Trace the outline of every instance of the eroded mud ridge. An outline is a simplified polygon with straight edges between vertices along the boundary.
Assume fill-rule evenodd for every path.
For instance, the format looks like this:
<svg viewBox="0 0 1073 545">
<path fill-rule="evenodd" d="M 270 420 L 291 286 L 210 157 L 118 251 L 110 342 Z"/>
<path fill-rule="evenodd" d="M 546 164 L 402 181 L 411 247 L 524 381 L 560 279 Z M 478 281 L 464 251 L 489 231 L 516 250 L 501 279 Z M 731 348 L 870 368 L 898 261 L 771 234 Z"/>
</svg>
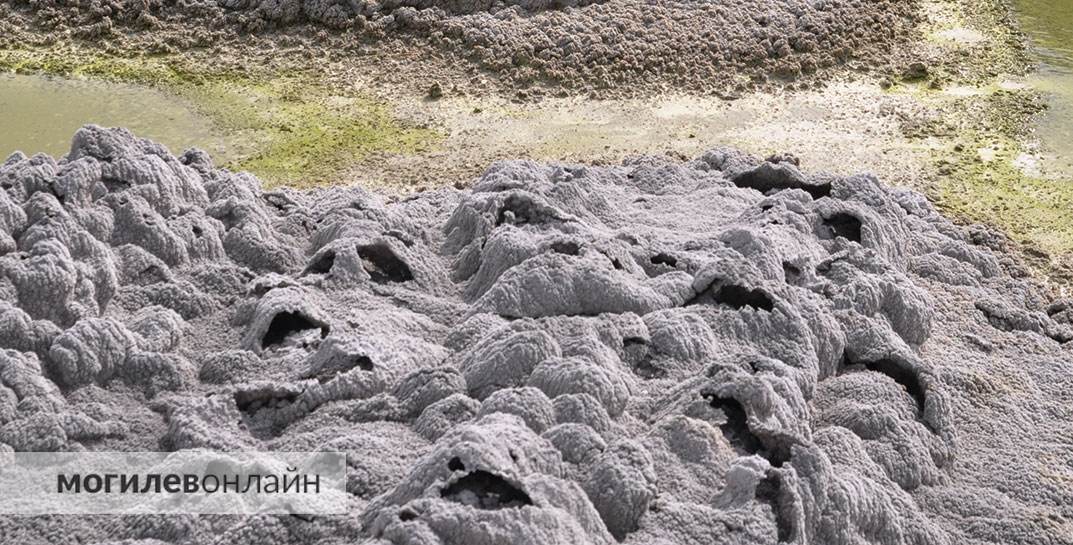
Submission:
<svg viewBox="0 0 1073 545">
<path fill-rule="evenodd" d="M 505 2 L 438 0 L 195 0 L 187 2 L 24 2 L 8 0 L 6 6 L 0 2 L 0 16 L 7 10 L 8 28 L 0 27 L 12 38 L 29 27 L 43 31 L 57 39 L 80 38 L 122 44 L 129 41 L 148 42 L 135 49 L 163 50 L 208 47 L 233 39 L 235 27 L 254 33 L 305 23 L 350 32 L 341 42 L 329 43 L 325 32 L 306 47 L 337 51 L 349 45 L 398 37 L 415 37 L 467 58 L 519 85 L 532 81 L 551 81 L 575 87 L 609 87 L 616 83 L 647 81 L 697 86 L 765 79 L 771 76 L 791 78 L 853 58 L 866 57 L 887 49 L 913 27 L 916 2 L 896 0 L 733 0 L 728 2 L 628 0 L 510 0 Z M 292 36 L 300 41 L 314 32 L 305 28 Z M 295 43 L 289 37 L 280 44 Z"/>
<path fill-rule="evenodd" d="M 998 354 L 1001 335 L 1019 335 L 1052 352 L 1071 337 L 1065 305 L 1034 313 L 1030 286 L 1008 275 L 984 236 L 963 231 L 939 216 L 919 193 L 887 189 L 872 177 L 807 176 L 786 156 L 762 161 L 722 148 L 685 164 L 644 158 L 607 168 L 513 162 L 495 164 L 466 192 L 446 188 L 388 204 L 358 188 L 265 192 L 251 176 L 216 169 L 201 151 L 175 156 L 122 130 L 87 127 L 78 132 L 66 158 L 12 156 L 0 168 L 0 445 L 4 450 L 334 450 L 347 452 L 351 515 L 334 517 L 180 517 L 0 518 L 0 531 L 14 543 L 139 540 L 143 543 L 401 543 L 443 544 L 978 543 L 1015 535 L 1032 542 L 1062 533 L 1046 504 L 1069 505 L 1059 488 L 1041 497 L 986 475 L 1019 463 L 987 450 L 984 465 L 955 443 L 956 423 L 980 420 L 980 408 L 956 400 L 985 386 L 946 387 L 940 378 L 959 358 L 925 359 L 934 323 L 973 333 L 973 345 L 944 336 L 932 353 L 955 351 L 967 362 Z M 965 454 L 975 471 L 957 477 L 951 461 Z M 978 304 L 953 305 L 958 293 L 971 293 Z M 1003 440 L 1027 446 L 1014 429 Z"/>
</svg>

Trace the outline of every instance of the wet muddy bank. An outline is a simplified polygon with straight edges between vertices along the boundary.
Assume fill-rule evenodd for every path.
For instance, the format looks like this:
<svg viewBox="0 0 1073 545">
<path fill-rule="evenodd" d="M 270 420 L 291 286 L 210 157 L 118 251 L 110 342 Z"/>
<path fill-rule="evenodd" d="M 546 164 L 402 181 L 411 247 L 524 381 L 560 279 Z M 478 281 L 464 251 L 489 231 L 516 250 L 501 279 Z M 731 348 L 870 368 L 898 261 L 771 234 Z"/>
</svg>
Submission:
<svg viewBox="0 0 1073 545">
<path fill-rule="evenodd" d="M 28 4 L 12 0 L 0 4 L 0 48 L 36 47 L 70 43 L 96 44 L 107 52 L 163 54 L 194 52 L 244 65 L 260 64 L 266 57 L 297 65 L 337 58 L 360 61 L 371 54 L 385 76 L 401 72 L 415 80 L 431 79 L 446 87 L 480 88 L 472 79 L 488 77 L 500 88 L 525 98 L 537 95 L 568 93 L 618 95 L 671 91 L 737 96 L 754 87 L 818 82 L 829 69 L 848 65 L 861 70 L 887 61 L 893 48 L 911 37 L 919 3 L 888 0 L 839 2 L 777 1 L 735 1 L 716 4 L 686 0 L 655 2 L 648 0 L 585 2 L 430 3 L 426 2 L 332 2 L 320 0 L 286 0 L 282 2 L 221 2 L 206 0 L 179 4 L 145 3 Z M 255 61 L 240 54 L 246 48 L 260 52 Z"/>
</svg>

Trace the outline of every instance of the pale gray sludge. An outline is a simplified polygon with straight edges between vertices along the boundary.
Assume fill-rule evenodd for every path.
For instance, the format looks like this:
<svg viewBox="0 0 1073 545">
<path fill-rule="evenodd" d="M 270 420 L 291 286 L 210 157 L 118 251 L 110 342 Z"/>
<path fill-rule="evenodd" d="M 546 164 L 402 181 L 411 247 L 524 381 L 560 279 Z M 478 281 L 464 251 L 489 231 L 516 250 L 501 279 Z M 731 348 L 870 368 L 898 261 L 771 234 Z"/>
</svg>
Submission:
<svg viewBox="0 0 1073 545">
<path fill-rule="evenodd" d="M 66 158 L 12 156 L 0 168 L 0 445 L 3 451 L 209 449 L 234 450 L 342 450 L 348 454 L 349 515 L 329 517 L 0 517 L 3 543 L 252 544 L 324 543 L 407 544 L 892 544 L 1073 543 L 1072 364 L 1062 343 L 1071 340 L 1069 300 L 1046 300 L 988 231 L 955 227 L 914 192 L 887 188 L 870 176 L 804 175 L 789 155 L 762 161 L 720 148 L 687 163 L 643 157 L 614 168 L 508 161 L 492 165 L 469 192 L 445 188 L 389 203 L 358 188 L 264 191 L 253 177 L 215 169 L 201 151 L 174 155 L 125 131 L 90 127 L 78 131 Z"/>
</svg>

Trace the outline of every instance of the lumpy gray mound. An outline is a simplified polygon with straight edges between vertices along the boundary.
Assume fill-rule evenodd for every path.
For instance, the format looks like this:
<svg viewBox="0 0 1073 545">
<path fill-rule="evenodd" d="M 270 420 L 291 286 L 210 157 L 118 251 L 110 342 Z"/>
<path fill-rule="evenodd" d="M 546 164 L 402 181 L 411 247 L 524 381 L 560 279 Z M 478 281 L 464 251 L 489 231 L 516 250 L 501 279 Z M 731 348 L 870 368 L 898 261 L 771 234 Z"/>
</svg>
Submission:
<svg viewBox="0 0 1073 545">
<path fill-rule="evenodd" d="M 5 0 L 0 3 L 0 16 L 9 8 L 13 19 L 22 12 L 30 17 L 8 28 L 12 36 L 28 28 L 93 40 L 108 39 L 121 43 L 138 33 L 158 39 L 150 48 L 210 47 L 233 38 L 235 27 L 255 33 L 307 24 L 350 32 L 343 41 L 319 46 L 331 50 L 398 37 L 420 39 L 505 77 L 515 86 L 548 81 L 573 87 L 612 88 L 650 83 L 722 90 L 773 76 L 786 80 L 855 58 L 866 58 L 887 52 L 893 44 L 908 37 L 915 22 L 917 2 L 901 0 L 460 0 L 205 0 L 120 2 L 89 0 L 82 2 Z M 307 28 L 296 36 L 312 34 Z"/>
<path fill-rule="evenodd" d="M 954 227 L 915 192 L 887 188 L 871 176 L 804 175 L 790 156 L 760 161 L 730 149 L 715 149 L 688 163 L 641 157 L 612 168 L 505 161 L 492 166 L 469 191 L 441 189 L 390 202 L 357 188 L 265 191 L 252 176 L 218 169 L 198 150 L 176 156 L 127 132 L 90 126 L 76 133 L 70 154 L 61 159 L 15 154 L 0 169 L 0 451 L 223 449 L 347 452 L 349 514 L 329 517 L 0 517 L 4 542 L 491 544 L 772 544 L 1069 543 L 1069 362 L 1061 345 L 1071 336 L 1067 300 L 1048 304 L 984 232 Z"/>
</svg>

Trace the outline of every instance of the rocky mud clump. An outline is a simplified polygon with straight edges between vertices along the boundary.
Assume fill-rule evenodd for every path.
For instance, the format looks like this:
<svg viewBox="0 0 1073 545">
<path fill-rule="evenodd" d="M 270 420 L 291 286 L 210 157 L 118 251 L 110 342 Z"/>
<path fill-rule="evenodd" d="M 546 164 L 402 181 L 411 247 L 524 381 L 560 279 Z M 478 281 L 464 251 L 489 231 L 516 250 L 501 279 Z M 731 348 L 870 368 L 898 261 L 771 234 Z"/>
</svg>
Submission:
<svg viewBox="0 0 1073 545">
<path fill-rule="evenodd" d="M 1048 306 L 985 231 L 960 229 L 938 215 L 920 194 L 885 187 L 871 176 L 804 175 L 790 156 L 761 161 L 724 148 L 684 163 L 642 157 L 613 168 L 507 161 L 493 165 L 469 191 L 442 189 L 387 203 L 357 187 L 266 192 L 251 175 L 216 169 L 204 153 L 190 150 L 178 157 L 126 130 L 80 129 L 66 158 L 14 155 L 0 166 L 0 447 L 12 451 L 207 449 L 347 452 L 349 515 L 326 517 L 0 517 L 0 534 L 10 543 L 127 543 L 614 544 L 846 544 L 1067 543 L 1072 490 L 1061 486 L 1068 404 L 1069 366 L 1061 345 L 1073 338 L 1067 301 Z"/>
<path fill-rule="evenodd" d="M 467 58 L 516 87 L 548 82 L 572 88 L 610 88 L 625 84 L 715 89 L 726 93 L 769 78 L 791 79 L 855 58 L 866 58 L 888 52 L 893 44 L 907 37 L 915 22 L 916 2 L 893 0 L 735 0 L 724 2 L 689 0 L 510 0 L 503 2 L 458 0 L 215 0 L 118 2 L 94 0 L 85 2 L 4 0 L 0 5 L 0 33 L 7 35 L 13 48 L 27 42 L 26 28 L 48 36 L 48 41 L 79 39 L 123 49 L 123 43 L 138 51 L 160 52 L 211 47 L 234 40 L 236 28 L 245 33 L 280 31 L 279 44 L 285 47 L 314 34 L 318 37 L 305 47 L 335 54 L 355 46 L 404 39 L 434 45 L 456 57 Z M 305 24 L 334 31 L 338 41 L 314 28 L 298 28 L 291 34 L 281 29 Z"/>
</svg>

